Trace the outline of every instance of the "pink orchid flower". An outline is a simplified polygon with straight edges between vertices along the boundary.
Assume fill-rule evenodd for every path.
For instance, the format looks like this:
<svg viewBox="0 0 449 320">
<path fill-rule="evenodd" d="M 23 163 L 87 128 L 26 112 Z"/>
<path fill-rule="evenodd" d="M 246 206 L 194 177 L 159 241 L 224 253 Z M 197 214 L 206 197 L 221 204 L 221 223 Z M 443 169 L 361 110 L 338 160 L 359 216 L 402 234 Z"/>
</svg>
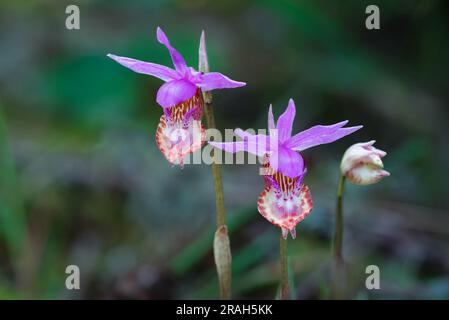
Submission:
<svg viewBox="0 0 449 320">
<path fill-rule="evenodd" d="M 179 52 L 173 48 L 164 32 L 158 26 L 157 31 L 157 40 L 167 48 L 171 56 L 175 69 L 157 64 L 109 54 L 107 56 L 135 72 L 150 75 L 158 78 L 166 82 L 158 89 L 156 100 L 162 107 L 164 113 L 161 117 L 157 130 L 156 137 L 158 148 L 170 163 L 182 165 L 184 157 L 188 154 L 200 149 L 205 141 L 205 129 L 201 122 L 204 109 L 204 102 L 202 93 L 213 89 L 234 88 L 244 86 L 245 83 L 232 80 L 220 73 L 214 72 L 204 74 L 188 66 Z"/>
<path fill-rule="evenodd" d="M 241 151 L 245 151 L 258 156 L 264 156 L 265 179 L 265 189 L 260 195 L 258 201 L 258 209 L 261 215 L 269 221 L 281 228 L 283 237 L 287 238 L 289 231 L 293 239 L 296 235 L 295 226 L 310 213 L 313 207 L 312 198 L 308 187 L 302 183 L 306 170 L 304 160 L 300 152 L 312 147 L 333 142 L 342 138 L 362 128 L 362 126 L 344 127 L 349 121 L 340 122 L 329 126 L 317 125 L 292 136 L 292 128 L 296 110 L 294 101 L 290 99 L 287 109 L 279 118 L 276 126 L 273 115 L 271 104 L 269 109 L 268 120 L 269 135 L 252 135 L 238 128 L 233 132 L 244 141 L 230 142 L 208 142 L 213 146 L 222 150 L 233 153 Z"/>
</svg>

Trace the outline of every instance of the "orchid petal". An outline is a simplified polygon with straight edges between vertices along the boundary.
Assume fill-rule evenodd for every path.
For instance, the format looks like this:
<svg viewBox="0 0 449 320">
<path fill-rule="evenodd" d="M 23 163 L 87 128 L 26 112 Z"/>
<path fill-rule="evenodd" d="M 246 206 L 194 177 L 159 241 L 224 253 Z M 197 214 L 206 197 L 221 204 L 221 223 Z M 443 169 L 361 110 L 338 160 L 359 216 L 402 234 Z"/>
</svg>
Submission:
<svg viewBox="0 0 449 320">
<path fill-rule="evenodd" d="M 255 136 L 254 135 L 243 130 L 239 128 L 238 128 L 234 130 L 234 134 L 241 138 L 242 139 L 244 139 L 251 136 Z"/>
<path fill-rule="evenodd" d="M 358 126 L 342 128 L 349 121 L 344 121 L 333 125 L 326 126 L 318 125 L 310 128 L 295 135 L 286 141 L 285 146 L 293 150 L 300 151 L 319 145 L 324 144 L 330 143 L 340 139 L 362 128 L 364 126 Z"/>
<path fill-rule="evenodd" d="M 243 141 L 231 142 L 220 142 L 208 141 L 208 144 L 212 145 L 214 147 L 222 150 L 226 152 L 233 153 L 241 152 L 242 151 L 246 151 L 244 147 L 244 145 Z"/>
<path fill-rule="evenodd" d="M 270 157 L 270 167 L 280 172 L 286 176 L 292 178 L 296 178 L 304 173 L 304 161 L 302 157 L 299 153 L 287 148 L 283 146 L 280 146 L 277 151 L 273 152 L 273 153 Z"/>
<path fill-rule="evenodd" d="M 173 80 L 166 83 L 160 87 L 157 93 L 157 102 L 163 107 L 167 107 L 174 106 L 191 98 L 195 95 L 197 88 L 194 84 L 189 81 L 184 79 L 178 80 Z"/>
<path fill-rule="evenodd" d="M 278 120 L 277 125 L 279 140 L 281 143 L 287 140 L 291 137 L 293 121 L 294 121 L 296 109 L 295 111 L 295 105 L 293 99 L 290 99 L 287 108 L 284 113 L 280 116 Z"/>
<path fill-rule="evenodd" d="M 267 139 L 267 142 L 269 138 L 270 137 L 264 134 L 259 134 L 255 135 L 245 131 L 239 128 L 238 128 L 234 130 L 234 134 L 241 138 L 242 139 L 250 138 L 251 139 L 255 138 L 258 139 Z"/>
<path fill-rule="evenodd" d="M 220 142 L 208 141 L 208 144 L 212 145 L 214 147 L 229 153 L 235 153 L 243 151 L 247 151 L 245 147 L 245 143 L 243 141 L 231 142 Z"/>
<path fill-rule="evenodd" d="M 207 73 L 203 75 L 201 79 L 198 83 L 198 85 L 204 92 L 209 91 L 214 89 L 233 88 L 241 87 L 247 84 L 244 82 L 235 81 L 220 73 L 216 72 L 210 72 L 212 73 Z"/>
<path fill-rule="evenodd" d="M 244 131 L 240 128 L 234 129 L 234 134 L 241 138 L 243 141 L 248 143 L 249 148 L 253 148 L 254 145 L 258 151 L 253 151 L 253 154 L 264 155 L 276 149 L 277 149 L 277 140 L 276 140 L 269 136 L 264 134 L 260 134 L 254 135 Z"/>
<path fill-rule="evenodd" d="M 258 156 L 263 156 L 270 152 L 270 137 L 265 135 L 252 135 L 247 133 L 240 129 L 235 130 L 235 134 L 243 139 L 242 141 L 232 142 L 216 142 L 210 141 L 209 144 L 215 147 L 230 153 L 234 153 L 242 151 L 245 151 Z"/>
<path fill-rule="evenodd" d="M 259 156 L 263 156 L 269 152 L 262 147 L 256 144 L 248 142 L 249 141 L 239 141 L 235 142 L 207 142 L 211 145 L 226 152 L 233 153 L 235 153 L 243 151 Z"/>
<path fill-rule="evenodd" d="M 118 56 L 111 54 L 106 55 L 120 64 L 133 71 L 139 73 L 144 74 L 151 75 L 160 79 L 166 82 L 172 80 L 179 78 L 178 73 L 174 70 L 168 67 L 161 65 L 153 63 L 146 62 L 130 58 Z"/>
<path fill-rule="evenodd" d="M 174 65 L 177 71 L 183 73 L 187 68 L 186 62 L 185 61 L 181 55 L 176 49 L 172 47 L 167 37 L 160 27 L 158 27 L 157 30 L 157 40 L 162 44 L 166 46 L 169 51 L 170 54 Z"/>
</svg>

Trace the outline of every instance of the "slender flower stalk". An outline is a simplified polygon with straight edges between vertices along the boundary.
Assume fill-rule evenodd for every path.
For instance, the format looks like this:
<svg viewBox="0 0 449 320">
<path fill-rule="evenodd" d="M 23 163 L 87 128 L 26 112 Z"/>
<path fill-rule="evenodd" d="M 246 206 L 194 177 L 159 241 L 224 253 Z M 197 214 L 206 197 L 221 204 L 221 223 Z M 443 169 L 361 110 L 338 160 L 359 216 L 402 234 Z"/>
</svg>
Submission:
<svg viewBox="0 0 449 320">
<path fill-rule="evenodd" d="M 344 219 L 343 214 L 343 200 L 345 177 L 344 175 L 340 175 L 338 184 L 337 193 L 337 203 L 336 208 L 335 227 L 333 245 L 333 258 L 332 273 L 331 292 L 333 299 L 340 299 L 344 298 L 344 294 L 345 290 L 343 287 L 345 283 L 344 278 L 344 262 L 342 252 L 343 230 L 343 223 Z"/>
<path fill-rule="evenodd" d="M 344 192 L 345 176 L 340 175 L 337 191 L 337 196 L 336 219 L 335 227 L 334 248 L 334 256 L 337 261 L 343 262 L 342 253 L 342 249 L 343 227 L 343 196 Z"/>
<path fill-rule="evenodd" d="M 280 286 L 279 297 L 281 300 L 285 300 L 290 299 L 290 289 L 288 271 L 288 247 L 287 243 L 288 239 L 284 239 L 281 235 L 280 238 L 280 263 L 281 275 Z"/>
<path fill-rule="evenodd" d="M 231 285 L 232 281 L 231 266 L 232 261 L 230 247 L 229 238 L 227 230 L 224 202 L 224 196 L 220 165 L 216 158 L 215 150 L 212 151 L 214 160 L 212 164 L 212 171 L 214 183 L 216 206 L 216 218 L 217 230 L 215 234 L 214 245 L 214 255 L 219 279 L 220 291 L 220 299 L 226 300 L 231 298 Z M 210 72 L 205 41 L 205 32 L 203 31 L 201 35 L 199 50 L 199 69 L 202 74 L 206 75 Z M 211 92 L 203 92 L 205 108 L 205 112 L 208 128 L 216 128 L 212 102 L 212 96 Z"/>
<path fill-rule="evenodd" d="M 334 299 L 342 299 L 346 297 L 346 279 L 345 264 L 342 251 L 343 243 L 344 215 L 343 210 L 343 201 L 345 185 L 346 180 L 356 185 L 368 185 L 376 183 L 391 174 L 383 169 L 383 164 L 381 159 L 387 153 L 372 146 L 375 142 L 374 140 L 368 142 L 355 144 L 348 148 L 344 154 L 341 162 L 339 180 L 337 190 L 335 226 L 333 244 L 333 258 L 331 288 L 331 294 Z"/>
<path fill-rule="evenodd" d="M 276 126 L 271 105 L 268 114 L 268 121 L 269 135 L 260 134 L 254 135 L 237 128 L 234 132 L 243 141 L 231 142 L 219 142 L 211 141 L 209 144 L 224 151 L 234 153 L 241 151 L 245 151 L 255 155 L 264 157 L 263 169 L 265 188 L 259 196 L 257 205 L 259 213 L 271 223 L 281 228 L 280 256 L 281 268 L 280 297 L 286 299 L 289 295 L 287 241 L 288 233 L 294 240 L 296 236 L 296 225 L 308 216 L 313 207 L 313 203 L 309 188 L 302 182 L 306 172 L 305 162 L 300 152 L 315 146 L 334 142 L 362 128 L 362 126 L 344 127 L 349 121 L 344 121 L 328 126 L 318 125 L 296 134 L 292 135 L 293 124 L 296 112 L 295 102 L 291 98 L 286 110 L 279 118 Z"/>
</svg>

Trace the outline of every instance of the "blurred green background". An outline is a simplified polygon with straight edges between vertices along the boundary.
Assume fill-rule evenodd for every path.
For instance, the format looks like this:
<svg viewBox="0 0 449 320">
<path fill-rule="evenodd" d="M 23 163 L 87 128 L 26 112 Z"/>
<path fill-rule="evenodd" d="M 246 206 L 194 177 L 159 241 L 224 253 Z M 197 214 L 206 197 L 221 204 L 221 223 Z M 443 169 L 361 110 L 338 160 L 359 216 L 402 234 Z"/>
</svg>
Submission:
<svg viewBox="0 0 449 320">
<path fill-rule="evenodd" d="M 268 105 L 273 102 L 276 118 L 284 109 L 290 97 L 295 98 L 297 109 L 295 132 L 317 124 L 328 124 L 348 119 L 352 125 L 363 124 L 364 129 L 340 141 L 304 152 L 309 170 L 305 182 L 310 186 L 315 205 L 312 214 L 297 227 L 298 238 L 288 243 L 297 299 L 325 299 L 329 297 L 330 248 L 339 162 L 344 150 L 353 143 L 375 139 L 377 147 L 388 152 L 383 164 L 392 175 L 377 185 L 366 187 L 348 186 L 346 193 L 345 255 L 351 270 L 350 291 L 354 299 L 449 299 L 449 200 L 447 190 L 448 166 L 448 100 L 449 7 L 446 1 L 375 1 L 381 12 L 381 30 L 370 31 L 365 28 L 365 8 L 373 1 L 214 0 L 171 1 L 33 0 L 0 2 L 0 299 L 27 298 L 51 299 L 114 298 L 160 299 L 169 298 L 218 298 L 218 290 L 211 249 L 215 213 L 211 171 L 205 164 L 172 169 L 155 146 L 155 131 L 162 110 L 154 100 L 161 80 L 131 72 L 105 57 L 108 52 L 172 66 L 168 53 L 155 39 L 156 26 L 161 26 L 189 65 L 196 67 L 200 30 L 206 30 L 211 69 L 248 83 L 244 88 L 213 92 L 218 128 L 265 128 Z M 233 297 L 238 298 L 275 298 L 278 278 L 278 228 L 265 221 L 257 212 L 256 201 L 264 186 L 256 165 L 228 165 L 223 168 L 226 207 L 229 217 L 233 255 Z M 81 290 L 70 291 L 65 288 L 65 268 L 72 263 L 81 269 Z M 70 4 L 80 5 L 81 30 L 65 29 L 65 7 Z M 365 267 L 372 264 L 380 266 L 381 289 L 369 291 L 365 288 Z"/>
</svg>

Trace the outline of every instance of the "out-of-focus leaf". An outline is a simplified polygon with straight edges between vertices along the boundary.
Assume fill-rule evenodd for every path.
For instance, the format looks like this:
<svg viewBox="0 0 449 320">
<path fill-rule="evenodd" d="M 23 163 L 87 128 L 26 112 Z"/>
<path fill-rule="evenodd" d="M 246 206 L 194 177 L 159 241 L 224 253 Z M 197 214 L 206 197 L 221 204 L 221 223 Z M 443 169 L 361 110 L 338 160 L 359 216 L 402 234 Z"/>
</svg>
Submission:
<svg viewBox="0 0 449 320">
<path fill-rule="evenodd" d="M 174 273 L 178 275 L 185 274 L 194 266 L 209 252 L 211 251 L 214 237 L 215 229 L 211 229 L 202 235 L 192 243 L 187 246 L 177 255 L 170 261 L 170 266 Z M 254 216 L 254 209 L 247 209 L 235 214 L 229 215 L 228 228 L 230 236 Z M 232 244 L 232 237 L 231 242 Z"/>
<path fill-rule="evenodd" d="M 22 249 L 26 232 L 26 227 L 24 219 L 24 208 L 18 181 L 16 175 L 14 162 L 10 150 L 8 142 L 6 125 L 3 119 L 2 113 L 0 109 L 0 238 L 5 241 L 12 256 L 17 257 L 20 253 Z"/>
</svg>

